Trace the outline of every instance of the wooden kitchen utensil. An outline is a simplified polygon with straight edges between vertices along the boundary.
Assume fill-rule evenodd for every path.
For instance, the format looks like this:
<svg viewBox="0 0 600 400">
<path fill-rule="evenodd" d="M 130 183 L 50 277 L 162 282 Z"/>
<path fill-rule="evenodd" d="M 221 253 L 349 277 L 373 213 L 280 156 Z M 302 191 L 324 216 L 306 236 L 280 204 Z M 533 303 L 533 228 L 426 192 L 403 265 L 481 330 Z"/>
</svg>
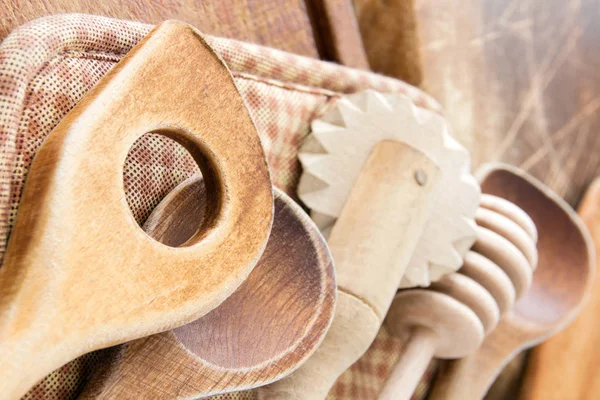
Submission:
<svg viewBox="0 0 600 400">
<path fill-rule="evenodd" d="M 539 235 L 538 241 L 539 261 L 531 287 L 517 303 L 514 309 L 503 316 L 498 326 L 486 339 L 477 352 L 462 359 L 446 363 L 439 373 L 431 395 L 431 399 L 458 400 L 473 400 L 482 398 L 503 366 L 516 354 L 524 349 L 535 345 L 565 328 L 577 314 L 589 292 L 594 269 L 593 247 L 589 234 L 580 219 L 564 201 L 541 183 L 517 168 L 499 164 L 491 164 L 482 169 L 482 191 L 504 198 L 524 209 L 537 226 Z"/>
<path fill-rule="evenodd" d="M 566 399 L 589 400 L 595 400 L 600 398 L 600 382 L 597 378 L 597 373 L 600 367 L 600 363 L 597 353 L 600 342 L 600 326 L 598 319 L 600 308 L 600 276 L 595 275 L 589 301 L 583 308 L 578 318 L 567 329 L 533 349 L 529 356 L 520 396 L 523 400 L 562 400 Z M 596 178 L 587 191 L 579 207 L 578 212 L 591 234 L 596 249 L 600 248 L 600 178 Z M 599 253 L 596 257 L 597 264 Z"/>
<path fill-rule="evenodd" d="M 287 375 L 305 361 L 321 342 L 333 317 L 335 298 L 335 281 L 332 260 L 323 237 L 305 212 L 290 198 L 276 189 L 274 223 L 268 243 L 261 259 L 248 278 L 233 294 L 218 307 L 202 318 L 179 328 L 119 346 L 92 378 L 81 399 L 174 399 L 195 398 L 264 385 Z M 175 188 L 152 213 L 145 225 L 146 232 L 155 239 L 171 246 L 179 246 L 187 241 L 206 214 L 207 194 L 201 177 L 192 177 Z"/>
<path fill-rule="evenodd" d="M 509 277 L 528 277 L 519 285 L 525 287 L 531 279 L 537 255 L 534 239 L 514 221 L 528 218 L 524 212 L 515 210 L 517 215 L 514 219 L 480 207 L 476 214 L 477 228 L 477 240 L 472 250 L 467 253 L 465 260 L 466 273 L 460 270 L 443 278 L 426 289 L 411 289 L 399 291 L 387 314 L 386 323 L 392 335 L 408 338 L 405 350 L 398 361 L 379 396 L 381 400 L 401 400 L 410 398 L 432 358 L 461 358 L 477 350 L 486 335 L 496 327 L 501 314 L 512 308 L 517 290 Z M 500 199 L 494 199 L 497 204 Z"/>
<path fill-rule="evenodd" d="M 265 157 L 255 128 L 227 68 L 193 28 L 179 22 L 166 22 L 156 28 L 93 88 L 52 132 L 36 155 L 27 178 L 17 218 L 0 273 L 0 392 L 4 399 L 19 398 L 39 379 L 68 361 L 84 353 L 173 328 L 197 319 L 219 305 L 244 281 L 262 254 L 269 236 L 273 213 L 273 194 Z M 202 169 L 209 195 L 205 220 L 185 246 L 173 249 L 148 237 L 135 221 L 128 207 L 123 190 L 123 163 L 132 144 L 146 132 L 161 133 L 176 140 L 187 148 Z"/>
<path fill-rule="evenodd" d="M 366 351 L 374 339 L 409 264 L 427 269 L 427 261 L 437 260 L 441 270 L 451 268 L 456 259 L 463 259 L 458 249 L 465 243 L 474 241 L 473 218 L 479 199 L 479 189 L 468 171 L 468 155 L 447 133 L 448 128 L 440 116 L 420 110 L 402 95 L 383 95 L 370 90 L 338 101 L 337 106 L 321 120 L 313 122 L 313 135 L 308 141 L 301 157 L 304 170 L 298 193 L 311 209 L 313 217 L 324 230 L 332 227 L 328 242 L 335 262 L 338 287 L 338 301 L 333 323 L 322 344 L 306 363 L 290 376 L 259 390 L 259 399 L 324 399 L 337 377 Z M 447 213 L 438 221 L 441 232 L 430 221 L 439 215 L 440 207 Z M 460 203 L 449 205 L 440 200 L 440 196 Z M 416 273 L 416 277 L 429 277 L 429 271 Z M 428 251 L 422 244 L 424 240 L 433 247 Z M 420 247 L 419 257 L 413 256 Z"/>
<path fill-rule="evenodd" d="M 475 234 L 474 214 L 479 203 L 480 191 L 477 183 L 470 173 L 470 154 L 450 134 L 450 127 L 439 115 L 418 107 L 407 97 L 397 94 L 384 94 L 369 90 L 340 99 L 336 107 L 321 119 L 312 122 L 312 132 L 299 156 L 304 169 L 298 188 L 299 197 L 311 210 L 311 215 L 321 230 L 327 236 L 347 201 L 363 165 L 375 146 L 383 140 L 391 140 L 401 142 L 422 152 L 438 166 L 440 171 L 440 183 L 434 194 L 434 204 L 420 240 L 403 277 L 401 287 L 426 286 L 445 275 L 456 270 L 462 265 L 463 257 L 474 242 Z"/>
</svg>

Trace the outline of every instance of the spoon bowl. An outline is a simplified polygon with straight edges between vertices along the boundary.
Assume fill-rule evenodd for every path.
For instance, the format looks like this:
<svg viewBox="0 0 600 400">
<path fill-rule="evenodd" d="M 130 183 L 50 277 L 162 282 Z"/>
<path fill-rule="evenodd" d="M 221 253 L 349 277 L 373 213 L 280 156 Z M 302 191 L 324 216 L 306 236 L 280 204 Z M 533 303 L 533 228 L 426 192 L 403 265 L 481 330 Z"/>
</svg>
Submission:
<svg viewBox="0 0 600 400">
<path fill-rule="evenodd" d="M 218 307 L 200 319 L 170 331 L 121 345 L 104 363 L 102 370 L 97 370 L 80 399 L 163 399 L 196 398 L 261 386 L 279 379 L 294 371 L 313 353 L 321 342 L 333 318 L 335 299 L 335 281 L 332 260 L 325 241 L 312 221 L 296 203 L 276 188 L 274 221 L 269 240 L 260 260 L 246 281 Z M 157 207 L 146 222 L 144 229 L 153 238 L 171 246 L 178 246 L 186 242 L 205 215 L 206 190 L 200 177 L 192 177 L 175 188 Z"/>
<path fill-rule="evenodd" d="M 501 164 L 490 164 L 479 170 L 482 192 L 506 199 L 524 210 L 536 225 L 538 234 L 538 264 L 534 272 L 531 286 L 517 302 L 513 310 L 505 313 L 497 327 L 485 340 L 480 349 L 474 354 L 462 359 L 445 363 L 440 370 L 430 398 L 450 400 L 478 400 L 482 398 L 504 366 L 517 354 L 523 350 L 536 345 L 565 328 L 577 315 L 589 294 L 595 268 L 594 250 L 590 235 L 577 214 L 565 201 L 540 182 L 517 168 Z"/>
<path fill-rule="evenodd" d="M 522 344 L 521 348 L 533 346 L 561 330 L 574 319 L 588 294 L 594 271 L 593 246 L 588 232 L 579 217 L 565 201 L 538 181 L 515 168 L 503 165 L 497 166 L 492 165 L 482 171 L 482 192 L 505 198 L 522 208 L 535 222 L 538 233 L 539 267 L 535 272 L 531 287 L 516 304 L 513 312 L 508 314 L 500 329 L 519 333 Z"/>
</svg>

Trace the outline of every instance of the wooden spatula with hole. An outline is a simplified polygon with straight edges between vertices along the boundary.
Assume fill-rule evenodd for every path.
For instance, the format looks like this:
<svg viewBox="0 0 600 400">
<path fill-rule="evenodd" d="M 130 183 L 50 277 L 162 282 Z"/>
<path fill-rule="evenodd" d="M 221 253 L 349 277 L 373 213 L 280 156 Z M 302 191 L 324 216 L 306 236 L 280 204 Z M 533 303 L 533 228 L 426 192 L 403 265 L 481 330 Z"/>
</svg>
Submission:
<svg viewBox="0 0 600 400">
<path fill-rule="evenodd" d="M 300 206 L 280 191 L 276 190 L 274 223 L 266 249 L 261 259 L 248 278 L 237 291 L 209 314 L 191 323 L 173 330 L 119 346 L 92 378 L 81 399 L 172 399 L 195 398 L 264 385 L 289 374 L 311 355 L 322 340 L 333 317 L 335 298 L 335 282 L 332 260 L 325 242 L 317 228 Z M 152 213 L 145 225 L 146 232 L 160 242 L 173 246 L 179 246 L 187 241 L 203 218 L 207 197 L 201 177 L 192 177 L 175 188 Z"/>
<path fill-rule="evenodd" d="M 157 27 L 128 54 L 57 126 L 37 153 L 27 177 L 18 213 L 0 275 L 0 396 L 4 399 L 17 399 L 46 374 L 84 353 L 174 328 L 197 319 L 218 306 L 243 282 L 259 259 L 267 243 L 273 216 L 273 193 L 264 153 L 256 130 L 226 66 L 208 46 L 198 32 L 186 24 L 166 22 Z M 150 238 L 136 223 L 128 207 L 123 190 L 123 164 L 131 145 L 145 132 L 157 132 L 173 138 L 186 147 L 201 168 L 209 195 L 203 224 L 194 228 L 195 234 L 181 247 L 173 248 Z"/>
<path fill-rule="evenodd" d="M 505 198 L 522 208 L 533 220 L 538 230 L 538 249 L 539 259 L 531 287 L 517 303 L 512 311 L 505 314 L 496 328 L 485 340 L 477 352 L 462 359 L 446 363 L 438 375 L 431 395 L 431 399 L 458 400 L 477 400 L 483 398 L 495 378 L 507 362 L 520 351 L 537 344 L 565 328 L 576 316 L 588 294 L 594 271 L 593 244 L 585 227 L 575 212 L 561 198 L 535 179 L 516 168 L 500 164 L 491 164 L 481 171 L 482 192 Z"/>
</svg>

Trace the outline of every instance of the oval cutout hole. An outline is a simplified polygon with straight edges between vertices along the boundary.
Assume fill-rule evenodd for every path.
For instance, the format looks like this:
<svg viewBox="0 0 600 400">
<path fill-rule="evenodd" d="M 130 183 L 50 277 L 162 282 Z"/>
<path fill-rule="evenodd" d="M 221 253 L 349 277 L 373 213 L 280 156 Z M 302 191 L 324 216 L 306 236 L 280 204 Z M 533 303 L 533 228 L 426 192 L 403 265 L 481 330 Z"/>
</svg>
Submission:
<svg viewBox="0 0 600 400">
<path fill-rule="evenodd" d="M 148 132 L 135 141 L 129 151 L 124 164 L 123 173 L 123 183 L 126 199 L 133 216 L 137 223 L 146 231 L 148 227 L 153 226 L 152 238 L 170 247 L 179 247 L 188 241 L 203 225 L 207 209 L 210 202 L 206 200 L 207 192 L 202 179 L 202 187 L 197 187 L 198 191 L 190 192 L 190 196 L 200 196 L 200 202 L 190 202 L 190 204 L 202 204 L 206 205 L 205 209 L 178 211 L 187 213 L 193 224 L 186 224 L 185 229 L 178 229 L 176 235 L 172 234 L 178 227 L 171 227 L 167 220 L 159 221 L 163 225 L 159 227 L 153 225 L 156 221 L 147 220 L 151 213 L 168 194 L 179 184 L 194 175 L 202 175 L 200 167 L 190 152 L 176 140 L 177 134 L 170 132 Z M 204 168 L 206 174 L 207 167 Z"/>
</svg>

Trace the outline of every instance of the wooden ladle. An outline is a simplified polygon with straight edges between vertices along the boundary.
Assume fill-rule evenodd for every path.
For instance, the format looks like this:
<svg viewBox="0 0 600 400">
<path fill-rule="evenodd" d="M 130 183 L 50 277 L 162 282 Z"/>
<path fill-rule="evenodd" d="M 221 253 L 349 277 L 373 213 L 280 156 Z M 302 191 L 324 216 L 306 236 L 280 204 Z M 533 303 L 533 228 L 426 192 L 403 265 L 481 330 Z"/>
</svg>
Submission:
<svg viewBox="0 0 600 400">
<path fill-rule="evenodd" d="M 333 317 L 335 298 L 335 281 L 332 260 L 326 244 L 314 223 L 294 201 L 276 189 L 274 223 L 267 246 L 259 262 L 248 278 L 237 291 L 209 314 L 191 323 L 173 330 L 119 346 L 96 373 L 80 399 L 166 399 L 195 398 L 264 385 L 289 374 L 311 355 L 322 340 Z M 201 177 L 192 177 L 175 188 L 152 213 L 145 225 L 146 232 L 160 242 L 177 247 L 186 242 L 206 214 L 207 194 Z"/>
<path fill-rule="evenodd" d="M 228 69 L 195 29 L 180 22 L 165 22 L 153 30 L 84 97 L 51 133 L 37 153 L 28 174 L 17 216 L 0 274 L 0 392 L 3 399 L 19 398 L 40 379 L 55 369 L 84 353 L 174 328 L 197 319 L 218 306 L 244 281 L 259 259 L 267 243 L 273 216 L 273 193 L 265 156 L 255 127 Z M 194 227 L 194 235 L 182 247 L 172 248 L 152 239 L 136 223 L 125 199 L 123 188 L 123 165 L 132 144 L 148 131 L 163 134 L 184 145 L 200 166 L 210 195 L 203 225 Z"/>
<path fill-rule="evenodd" d="M 396 400 L 409 399 L 432 358 L 460 358 L 476 351 L 485 338 L 497 325 L 500 315 L 512 309 L 516 296 L 528 287 L 537 257 L 534 238 L 516 222 L 528 218 L 522 210 L 511 210 L 512 214 L 503 215 L 480 206 L 476 214 L 477 228 L 477 241 L 471 250 L 467 253 L 463 267 L 457 272 L 448 275 L 428 288 L 403 290 L 396 295 L 386 319 L 387 326 L 392 334 L 409 338 L 404 352 L 397 363 L 379 397 L 380 400 Z"/>
<path fill-rule="evenodd" d="M 538 227 L 538 241 L 539 261 L 531 287 L 517 303 L 513 311 L 504 315 L 498 326 L 485 340 L 482 346 L 476 353 L 459 360 L 446 363 L 441 370 L 435 383 L 431 398 L 450 400 L 473 400 L 483 398 L 495 378 L 507 362 L 520 351 L 537 344 L 566 327 L 577 314 L 588 294 L 594 269 L 593 247 L 588 232 L 575 212 L 557 195 L 541 183 L 517 168 L 499 164 L 485 166 L 481 173 L 483 192 L 505 198 L 525 210 Z"/>
</svg>

